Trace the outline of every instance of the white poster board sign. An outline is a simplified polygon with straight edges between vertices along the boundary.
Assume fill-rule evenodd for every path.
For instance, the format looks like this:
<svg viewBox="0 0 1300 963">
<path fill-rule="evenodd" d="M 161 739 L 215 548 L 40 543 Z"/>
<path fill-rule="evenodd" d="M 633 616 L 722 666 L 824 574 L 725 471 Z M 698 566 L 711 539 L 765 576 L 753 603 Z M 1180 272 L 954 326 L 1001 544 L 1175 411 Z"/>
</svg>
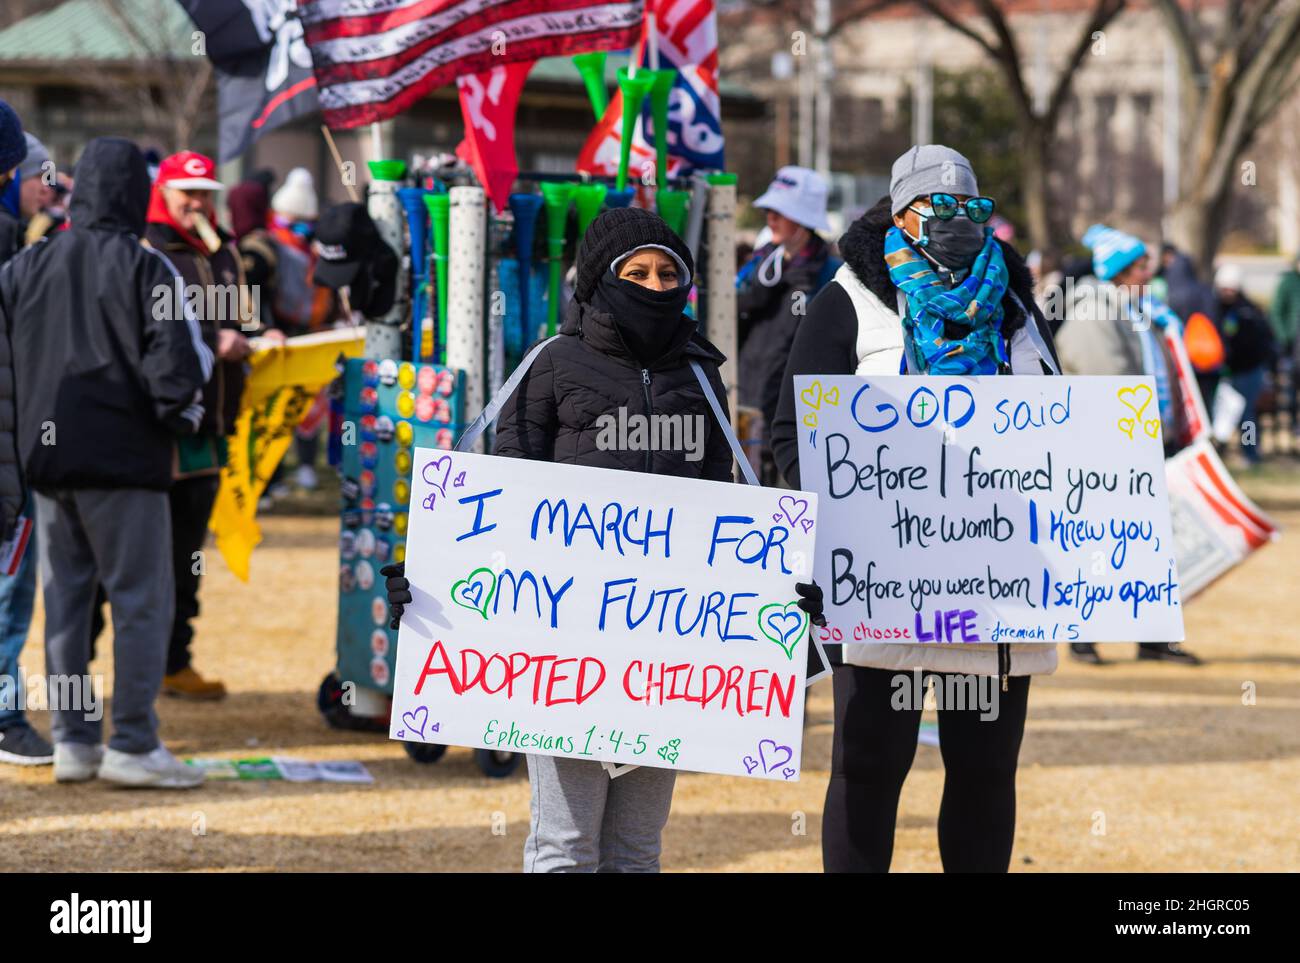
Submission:
<svg viewBox="0 0 1300 963">
<path fill-rule="evenodd" d="M 1182 597 L 1185 602 L 1278 535 L 1276 525 L 1239 489 L 1207 438 L 1201 439 L 1181 451 L 1166 462 L 1166 476 Z"/>
<path fill-rule="evenodd" d="M 1158 410 L 1152 379 L 1140 377 L 1012 377 L 801 376 L 795 379 L 801 484 L 820 498 L 815 574 L 826 595 L 829 642 L 968 642 L 1177 641 L 1184 635 Z"/>
<path fill-rule="evenodd" d="M 399 634 L 390 735 L 395 739 L 784 780 L 799 778 L 809 619 L 796 603 L 795 581 L 807 581 L 814 550 L 816 499 L 808 495 L 766 488 L 417 448 L 405 567 L 414 601 L 406 607 Z"/>
</svg>

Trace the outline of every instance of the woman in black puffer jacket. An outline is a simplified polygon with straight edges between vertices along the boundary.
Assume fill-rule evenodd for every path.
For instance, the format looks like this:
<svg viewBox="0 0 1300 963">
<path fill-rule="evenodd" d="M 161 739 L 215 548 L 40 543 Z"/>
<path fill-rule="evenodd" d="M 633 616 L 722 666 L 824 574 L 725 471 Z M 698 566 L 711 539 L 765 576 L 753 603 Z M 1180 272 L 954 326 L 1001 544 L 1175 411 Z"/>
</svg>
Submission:
<svg viewBox="0 0 1300 963">
<path fill-rule="evenodd" d="M 726 395 L 718 370 L 725 357 L 696 331 L 696 321 L 684 314 L 694 264 L 689 249 L 658 215 L 639 209 L 612 209 L 599 216 L 589 228 L 578 251 L 575 293 L 557 338 L 545 346 L 501 410 L 494 455 L 721 481 L 733 481 L 730 445 L 689 362 L 699 362 L 726 418 Z M 661 834 L 669 815 L 676 773 L 671 769 L 643 766 L 612 780 L 599 762 L 551 756 L 528 755 L 532 818 L 523 860 L 525 872 L 651 872 L 659 870 Z M 634 447 L 609 429 L 634 417 L 652 415 L 682 416 L 692 429 L 674 434 L 680 449 Z M 385 568 L 390 603 L 396 621 L 412 594 L 399 566 Z M 800 604 L 815 622 L 821 615 L 821 591 L 799 584 Z"/>
<path fill-rule="evenodd" d="M 494 453 L 498 455 L 714 480 L 732 480 L 732 453 L 688 362 L 693 359 L 702 366 L 725 412 L 727 396 L 718 370 L 725 357 L 697 331 L 696 320 L 684 314 L 694 265 L 689 249 L 659 216 L 638 208 L 606 210 L 591 224 L 578 251 L 576 285 L 557 339 L 543 351 L 500 413 Z M 685 450 L 631 450 L 604 442 L 611 416 L 617 419 L 622 408 L 627 415 L 679 415 L 704 429 Z"/>
</svg>

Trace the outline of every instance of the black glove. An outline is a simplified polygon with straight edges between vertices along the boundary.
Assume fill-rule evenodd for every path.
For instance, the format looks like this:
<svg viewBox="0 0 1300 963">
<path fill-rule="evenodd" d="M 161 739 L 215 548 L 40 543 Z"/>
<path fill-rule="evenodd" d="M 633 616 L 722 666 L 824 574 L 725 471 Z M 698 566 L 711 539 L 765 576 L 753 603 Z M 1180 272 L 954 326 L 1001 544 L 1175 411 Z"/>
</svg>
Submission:
<svg viewBox="0 0 1300 963">
<path fill-rule="evenodd" d="M 823 596 L 823 591 L 815 582 L 809 583 L 796 583 L 796 592 L 800 597 L 797 606 L 808 614 L 812 623 L 820 627 L 825 627 L 827 623 L 824 615 Z"/>
<path fill-rule="evenodd" d="M 390 628 L 398 630 L 405 605 L 413 601 L 410 589 L 410 583 L 404 576 L 404 562 L 386 565 L 380 569 L 380 574 L 386 577 L 386 590 L 389 603 L 390 621 Z M 818 592 L 820 606 L 820 589 Z M 801 608 L 804 602 L 799 602 Z"/>
</svg>

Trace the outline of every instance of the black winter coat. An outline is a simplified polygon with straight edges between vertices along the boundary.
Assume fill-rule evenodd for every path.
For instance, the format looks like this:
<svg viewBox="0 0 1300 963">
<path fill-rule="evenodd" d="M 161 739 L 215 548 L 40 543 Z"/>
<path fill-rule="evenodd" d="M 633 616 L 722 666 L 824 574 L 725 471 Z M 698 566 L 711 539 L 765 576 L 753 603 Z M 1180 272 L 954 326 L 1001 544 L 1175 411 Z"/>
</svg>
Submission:
<svg viewBox="0 0 1300 963">
<path fill-rule="evenodd" d="M 87 146 L 77 167 L 78 187 L 72 201 L 70 228 L 25 249 L 0 270 L 0 331 L 12 345 L 17 403 L 17 448 L 30 486 L 38 490 L 70 488 L 171 488 L 174 435 L 194 430 L 200 414 L 195 398 L 213 362 L 194 325 L 161 304 L 158 294 L 174 286 L 175 270 L 165 257 L 140 245 L 149 186 L 147 169 L 138 149 L 125 140 L 101 137 Z"/>
<path fill-rule="evenodd" d="M 25 492 L 15 438 L 16 416 L 11 346 L 8 337 L 0 339 L 0 541 L 6 539 L 23 507 Z M 0 265 L 4 264 L 17 252 L 19 245 L 19 224 L 6 210 L 0 209 Z"/>
<path fill-rule="evenodd" d="M 1233 374 L 1244 373 L 1271 364 L 1277 351 L 1272 325 L 1262 311 L 1242 293 L 1231 300 L 1219 300 L 1216 304 L 1218 324 L 1225 343 L 1227 366 Z"/>
<path fill-rule="evenodd" d="M 575 300 L 568 307 L 559 338 L 544 349 L 500 412 L 494 454 L 560 463 L 726 481 L 733 481 L 731 449 L 687 360 L 699 361 L 725 413 L 728 401 L 718 368 L 725 356 L 695 331 L 696 321 L 684 316 L 668 353 L 648 370 L 630 356 L 611 317 Z M 703 431 L 702 441 L 692 433 L 690 449 L 698 450 L 700 458 L 684 446 L 652 450 L 644 445 L 632 449 L 609 430 L 620 423 L 620 407 L 625 425 L 629 416 L 662 415 L 685 416 L 693 432 Z M 660 440 L 670 437 L 680 442 L 685 436 L 682 431 L 660 433 Z"/>
<path fill-rule="evenodd" d="M 218 348 L 218 333 L 221 328 L 239 330 L 251 336 L 260 324 L 260 319 L 241 316 L 245 305 L 240 301 L 236 310 L 230 311 L 231 298 L 223 295 L 239 285 L 242 291 L 245 283 L 240 254 L 223 233 L 224 246 L 209 257 L 199 252 L 167 224 L 149 223 L 144 234 L 148 244 L 166 254 L 179 271 L 187 288 L 195 284 L 205 292 L 198 320 L 204 342 L 215 355 Z M 244 361 L 217 361 L 203 392 L 204 416 L 200 431 L 206 435 L 222 436 L 234 434 L 246 375 Z M 206 294 L 209 290 L 224 292 L 221 296 L 214 295 L 210 301 Z M 216 310 L 208 312 L 209 303 Z"/>
<path fill-rule="evenodd" d="M 757 279 L 757 269 L 751 272 L 737 290 L 739 386 L 739 404 L 760 409 L 764 418 L 765 431 L 769 436 L 780 394 L 781 380 L 798 325 L 806 313 L 807 304 L 824 284 L 830 253 L 829 248 L 820 237 L 814 234 L 808 249 L 785 264 L 779 282 L 768 288 Z"/>
</svg>

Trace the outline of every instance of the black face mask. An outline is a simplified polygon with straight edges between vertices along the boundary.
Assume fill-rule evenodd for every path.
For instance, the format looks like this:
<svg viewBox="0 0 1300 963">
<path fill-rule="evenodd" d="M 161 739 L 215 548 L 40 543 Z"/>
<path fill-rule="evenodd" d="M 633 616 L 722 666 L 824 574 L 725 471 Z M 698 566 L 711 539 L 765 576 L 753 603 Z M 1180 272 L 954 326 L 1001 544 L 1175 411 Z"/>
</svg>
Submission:
<svg viewBox="0 0 1300 963">
<path fill-rule="evenodd" d="M 924 251 L 937 262 L 951 271 L 964 271 L 970 268 L 983 248 L 985 241 L 984 226 L 965 217 L 959 216 L 946 221 L 927 217 L 924 222 L 924 236 L 927 242 L 923 247 Z"/>
<path fill-rule="evenodd" d="M 592 297 L 593 306 L 612 317 L 618 331 L 632 356 L 643 364 L 651 364 L 663 357 L 679 333 L 682 317 L 689 295 L 689 287 L 683 286 L 664 291 L 654 291 L 630 281 L 617 278 L 613 272 L 602 273 Z"/>
</svg>

